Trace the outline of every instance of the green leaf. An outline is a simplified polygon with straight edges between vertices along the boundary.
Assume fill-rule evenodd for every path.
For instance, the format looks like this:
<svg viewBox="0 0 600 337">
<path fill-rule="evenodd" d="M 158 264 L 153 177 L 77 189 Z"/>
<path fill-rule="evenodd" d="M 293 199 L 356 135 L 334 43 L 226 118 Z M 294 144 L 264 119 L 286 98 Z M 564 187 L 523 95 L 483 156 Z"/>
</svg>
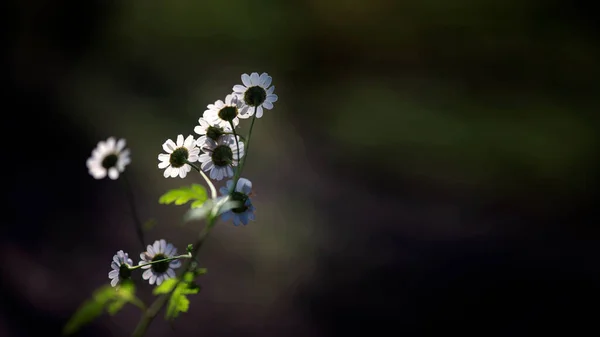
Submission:
<svg viewBox="0 0 600 337">
<path fill-rule="evenodd" d="M 167 306 L 166 313 L 166 319 L 172 320 L 179 316 L 180 313 L 187 312 L 189 308 L 189 300 L 186 295 L 196 294 L 200 291 L 200 287 L 194 283 L 195 277 L 206 273 L 206 268 L 199 268 L 192 272 L 186 272 L 180 281 L 177 279 L 169 279 L 165 281 L 159 286 L 158 286 L 152 291 L 155 295 L 171 293 Z"/>
<path fill-rule="evenodd" d="M 205 202 L 208 198 L 206 190 L 204 187 L 198 184 L 192 184 L 191 186 L 187 186 L 181 187 L 177 189 L 173 189 L 168 191 L 159 198 L 159 204 L 169 204 L 173 203 L 176 205 L 182 205 L 190 201 L 193 201 L 190 207 L 194 208 L 201 207 Z"/>
<path fill-rule="evenodd" d="M 172 278 L 164 281 L 158 286 L 154 288 L 153 293 L 155 295 L 163 294 L 167 294 L 171 292 L 173 288 L 177 283 L 177 279 Z"/>
<path fill-rule="evenodd" d="M 195 221 L 199 221 L 204 219 L 209 216 L 214 217 L 218 216 L 225 212 L 229 210 L 240 206 L 240 202 L 238 201 L 231 200 L 229 195 L 224 197 L 221 197 L 214 200 L 208 200 L 202 204 L 202 206 L 198 208 L 194 208 L 187 211 L 183 218 L 184 222 Z"/>
<path fill-rule="evenodd" d="M 98 289 L 93 293 L 92 298 L 84 302 L 67 322 L 62 331 L 63 335 L 70 335 L 76 332 L 83 326 L 91 322 L 102 314 L 106 310 L 109 314 L 114 315 L 127 303 L 135 299 L 135 288 L 132 282 L 125 282 L 117 288 L 106 285 Z"/>
</svg>

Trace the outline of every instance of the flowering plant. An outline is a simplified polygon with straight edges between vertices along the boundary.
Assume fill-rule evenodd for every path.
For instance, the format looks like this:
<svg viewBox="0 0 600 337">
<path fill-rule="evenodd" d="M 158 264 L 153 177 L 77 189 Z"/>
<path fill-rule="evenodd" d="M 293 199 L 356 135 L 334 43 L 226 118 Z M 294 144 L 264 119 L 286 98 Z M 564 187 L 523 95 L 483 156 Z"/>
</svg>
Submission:
<svg viewBox="0 0 600 337">
<path fill-rule="evenodd" d="M 195 242 L 187 245 L 184 254 L 179 254 L 176 246 L 162 238 L 148 244 L 131 198 L 136 232 L 142 246 L 139 263 L 135 264 L 127 252 L 120 250 L 115 253 L 110 264 L 111 270 L 107 273 L 110 283 L 98 289 L 73 315 L 62 330 L 64 335 L 73 334 L 104 312 L 114 315 L 126 304 L 133 304 L 141 310 L 142 316 L 132 334 L 138 337 L 144 335 L 155 317 L 166 306 L 166 319 L 172 320 L 189 309 L 188 295 L 197 294 L 201 288 L 195 283 L 197 277 L 206 273 L 206 269 L 199 266 L 197 254 L 218 220 L 232 221 L 235 226 L 246 225 L 255 218 L 255 209 L 251 200 L 252 181 L 241 176 L 247 159 L 252 132 L 256 118 L 262 118 L 265 109 L 271 110 L 278 97 L 274 92 L 275 87 L 271 85 L 272 79 L 267 73 L 254 73 L 241 75 L 242 84 L 233 86 L 232 92 L 223 99 L 208 105 L 194 130 L 198 136 L 178 134 L 175 140 L 167 139 L 162 145 L 163 153 L 158 155 L 158 168 L 162 170 L 165 178 L 185 178 L 193 169 L 199 173 L 210 192 L 203 185 L 195 184 L 170 190 L 159 198 L 159 203 L 180 205 L 189 204 L 190 208 L 184 215 L 184 221 L 204 220 L 205 224 L 200 231 Z M 126 140 L 110 137 L 105 141 L 100 141 L 86 162 L 90 175 L 96 179 L 125 179 L 125 167 L 131 163 L 130 150 L 126 148 Z M 153 286 L 153 294 L 157 296 L 153 303 L 147 305 L 135 295 L 135 284 L 143 279 Z M 252 119 L 246 137 L 239 136 L 236 130 L 240 123 L 240 119 Z M 219 196 L 213 180 L 219 182 L 228 179 L 219 190 Z"/>
</svg>

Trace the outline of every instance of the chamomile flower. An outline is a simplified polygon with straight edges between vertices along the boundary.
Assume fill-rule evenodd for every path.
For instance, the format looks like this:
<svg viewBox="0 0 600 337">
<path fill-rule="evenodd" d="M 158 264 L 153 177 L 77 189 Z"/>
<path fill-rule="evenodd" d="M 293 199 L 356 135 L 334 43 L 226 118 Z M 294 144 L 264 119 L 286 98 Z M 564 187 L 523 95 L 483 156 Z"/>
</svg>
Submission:
<svg viewBox="0 0 600 337">
<path fill-rule="evenodd" d="M 236 143 L 236 138 L 232 135 L 223 135 L 216 141 L 210 138 L 205 138 L 203 143 L 198 144 L 204 153 L 200 155 L 199 160 L 202 170 L 209 173 L 210 178 L 219 181 L 227 177 L 233 177 L 234 173 L 232 167 L 238 165 L 240 160 L 244 154 L 244 143 L 238 138 Z M 239 143 L 239 152 L 237 146 Z"/>
<path fill-rule="evenodd" d="M 95 179 L 103 179 L 108 175 L 109 179 L 116 180 L 119 176 L 120 172 L 124 172 L 125 166 L 131 162 L 129 149 L 124 149 L 126 144 L 125 139 L 120 139 L 117 141 L 114 137 L 110 137 L 105 141 L 100 141 L 92 152 L 92 156 L 86 162 L 89 172 Z"/>
<path fill-rule="evenodd" d="M 164 239 L 156 240 L 153 245 L 147 245 L 147 251 L 140 254 L 142 261 L 138 262 L 142 269 L 146 269 L 142 275 L 143 280 L 148 280 L 151 285 L 155 284 L 160 285 L 163 281 L 176 276 L 174 269 L 178 268 L 182 265 L 178 259 L 169 261 L 165 261 L 149 264 L 149 262 L 167 259 L 177 256 L 177 250 L 171 243 L 167 243 Z"/>
<path fill-rule="evenodd" d="M 179 134 L 177 138 L 177 143 L 170 139 L 167 140 L 162 146 L 164 150 L 168 154 L 159 154 L 157 159 L 161 162 L 157 165 L 159 169 L 165 169 L 164 174 L 165 178 L 170 177 L 174 178 L 178 176 L 182 178 L 185 178 L 188 172 L 191 171 L 191 167 L 187 162 L 196 162 L 200 153 L 200 149 L 194 145 L 196 144 L 193 136 L 191 135 L 184 139 L 183 135 Z"/>
<path fill-rule="evenodd" d="M 239 178 L 235 190 L 232 190 L 233 184 L 232 180 L 227 181 L 226 186 L 220 188 L 221 195 L 230 195 L 232 200 L 240 202 L 242 205 L 225 212 L 221 215 L 221 219 L 225 221 L 232 219 L 235 226 L 239 226 L 240 224 L 247 225 L 250 220 L 255 220 L 255 215 L 254 213 L 255 209 L 251 202 L 249 195 L 251 193 L 252 183 L 247 179 L 243 178 Z"/>
<path fill-rule="evenodd" d="M 119 250 L 113 257 L 113 261 L 111 262 L 111 266 L 112 270 L 108 274 L 109 279 L 111 279 L 111 286 L 115 287 L 121 282 L 130 278 L 131 272 L 130 268 L 133 264 L 132 258 L 129 258 L 128 254 L 123 252 L 123 250 Z"/>
<path fill-rule="evenodd" d="M 263 114 L 263 108 L 269 110 L 273 109 L 273 103 L 278 100 L 278 96 L 274 94 L 275 86 L 271 86 L 272 78 L 267 73 L 263 73 L 259 76 L 257 72 L 253 72 L 251 75 L 245 74 L 241 75 L 243 85 L 236 85 L 232 88 L 234 93 L 249 109 L 242 115 L 239 116 L 242 118 L 247 118 L 253 115 L 256 108 L 256 118 L 261 118 Z"/>
<path fill-rule="evenodd" d="M 230 127 L 230 121 L 232 122 L 235 128 L 239 123 L 239 118 L 245 118 L 249 117 L 247 114 L 248 106 L 243 104 L 241 100 L 239 100 L 237 96 L 233 94 L 230 94 L 226 96 L 224 103 L 222 100 L 218 100 L 213 104 L 209 104 L 206 111 L 204 111 L 203 117 L 207 120 L 212 122 L 222 127 Z"/>
<path fill-rule="evenodd" d="M 198 121 L 200 123 L 194 128 L 194 132 L 201 136 L 197 139 L 197 144 L 202 144 L 207 137 L 217 141 L 221 135 L 232 132 L 231 126 L 228 123 L 223 125 L 219 125 L 219 123 L 214 120 L 208 120 L 201 116 Z"/>
</svg>

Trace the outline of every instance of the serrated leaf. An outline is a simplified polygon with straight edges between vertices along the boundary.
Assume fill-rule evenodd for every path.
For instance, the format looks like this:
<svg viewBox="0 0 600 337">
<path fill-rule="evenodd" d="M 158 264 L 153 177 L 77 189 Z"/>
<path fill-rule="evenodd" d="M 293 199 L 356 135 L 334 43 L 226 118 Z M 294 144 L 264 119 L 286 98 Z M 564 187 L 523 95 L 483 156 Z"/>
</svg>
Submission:
<svg viewBox="0 0 600 337">
<path fill-rule="evenodd" d="M 171 293 L 167 306 L 165 316 L 167 320 L 172 320 L 179 316 L 180 313 L 188 311 L 190 302 L 186 295 L 197 294 L 201 288 L 193 282 L 196 276 L 206 273 L 206 268 L 199 268 L 192 272 L 186 272 L 178 283 L 178 279 L 169 279 L 165 281 L 159 286 L 155 287 L 153 291 L 153 295 L 166 294 Z"/>
<path fill-rule="evenodd" d="M 189 307 L 189 300 L 185 295 L 196 294 L 200 291 L 200 287 L 183 282 L 181 282 L 173 292 L 169 301 L 166 313 L 166 319 L 172 320 L 179 316 L 180 313 L 184 313 L 188 311 Z"/>
<path fill-rule="evenodd" d="M 198 207 L 208 199 L 207 195 L 206 190 L 203 186 L 196 184 L 192 184 L 191 186 L 187 186 L 181 187 L 177 189 L 173 189 L 168 191 L 159 198 L 159 204 L 169 204 L 173 203 L 176 205 L 182 205 L 188 202 L 193 200 L 193 207 Z"/>
<path fill-rule="evenodd" d="M 106 285 L 98 289 L 93 293 L 92 298 L 85 301 L 72 316 L 63 328 L 63 335 L 70 335 L 76 332 L 83 326 L 89 323 L 101 315 L 105 309 L 109 314 L 114 315 L 128 302 L 132 301 L 135 297 L 135 288 L 132 282 L 125 282 L 117 288 Z"/>
</svg>

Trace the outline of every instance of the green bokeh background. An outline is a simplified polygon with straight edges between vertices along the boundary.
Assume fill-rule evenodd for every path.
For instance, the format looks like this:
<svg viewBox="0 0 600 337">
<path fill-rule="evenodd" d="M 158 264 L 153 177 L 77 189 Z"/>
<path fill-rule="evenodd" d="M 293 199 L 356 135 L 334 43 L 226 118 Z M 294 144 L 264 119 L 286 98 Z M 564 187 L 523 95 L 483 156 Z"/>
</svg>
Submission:
<svg viewBox="0 0 600 337">
<path fill-rule="evenodd" d="M 85 8 L 95 13 L 93 34 L 84 38 L 87 49 L 76 58 L 68 59 L 68 46 L 45 38 L 43 16 L 60 21 L 64 8 L 49 3 L 19 6 L 21 22 L 14 52 L 16 77 L 25 85 L 52 87 L 63 108 L 60 115 L 85 136 L 91 151 L 96 141 L 112 136 L 126 138 L 134 161 L 126 170 L 132 179 L 142 217 L 157 219 L 157 225 L 148 233 L 152 240 L 164 237 L 184 248 L 198 228 L 177 225 L 184 209 L 156 204 L 158 197 L 168 189 L 202 181 L 193 175 L 183 179 L 165 179 L 156 164 L 164 140 L 190 134 L 207 105 L 228 95 L 242 73 L 269 72 L 280 101 L 257 122 L 245 175 L 254 182 L 257 221 L 246 227 L 219 226 L 201 255 L 208 268 L 204 292 L 192 302 L 191 314 L 181 318 L 184 331 L 193 331 L 196 320 L 209 325 L 214 317 L 226 316 L 248 330 L 275 319 L 307 336 L 316 328 L 293 307 L 296 285 L 314 280 L 315 260 L 322 254 L 351 255 L 347 243 L 384 229 L 410 237 L 451 239 L 525 232 L 545 224 L 532 223 L 525 227 L 501 220 L 482 223 L 469 217 L 480 210 L 461 199 L 502 200 L 529 213 L 560 212 L 560 207 L 575 209 L 597 179 L 595 156 L 597 150 L 599 50 L 593 21 L 581 3 L 568 8 L 554 2 L 531 1 L 349 1 L 335 0 L 273 1 L 150 1 L 132 0 Z M 83 238 L 72 247 L 80 253 L 81 266 L 93 260 L 104 264 L 115 250 L 137 245 L 122 193 L 108 181 L 97 184 L 93 200 L 100 214 L 87 222 L 97 238 Z M 78 289 L 61 310 L 74 309 L 87 293 L 106 280 L 102 269 L 83 282 L 56 280 L 54 284 Z M 101 321 L 118 335 L 127 334 L 137 315 L 133 310 L 124 316 Z M 167 324 L 157 322 L 152 331 L 157 337 L 169 329 Z M 412 213 L 405 212 L 407 198 L 422 204 Z M 66 213 L 56 217 L 56 223 L 74 220 Z M 81 171 L 88 152 L 80 154 Z M 75 37 L 77 25 L 65 29 Z M 244 133 L 250 123 L 242 121 Z"/>
</svg>

